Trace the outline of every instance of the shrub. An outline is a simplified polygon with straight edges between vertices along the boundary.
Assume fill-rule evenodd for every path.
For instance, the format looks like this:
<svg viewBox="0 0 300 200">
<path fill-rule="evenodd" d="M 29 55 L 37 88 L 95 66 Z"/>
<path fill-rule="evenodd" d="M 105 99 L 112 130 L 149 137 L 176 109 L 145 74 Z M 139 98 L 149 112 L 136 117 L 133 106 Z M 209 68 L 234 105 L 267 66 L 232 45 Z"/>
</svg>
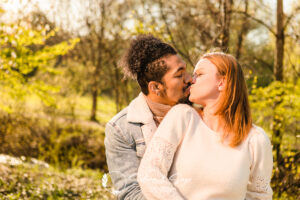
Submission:
<svg viewBox="0 0 300 200">
<path fill-rule="evenodd" d="M 77 166 L 88 168 L 95 168 L 106 169 L 105 154 L 104 146 L 103 142 L 104 138 L 104 129 L 99 125 L 92 122 L 86 122 L 63 119 L 52 118 L 48 119 L 41 116 L 37 118 L 32 117 L 30 118 L 18 113 L 9 114 L 5 113 L 1 113 L 0 118 L 1 122 L 0 127 L 0 153 L 16 156 L 27 156 L 41 159 L 60 168 L 65 168 Z"/>
</svg>

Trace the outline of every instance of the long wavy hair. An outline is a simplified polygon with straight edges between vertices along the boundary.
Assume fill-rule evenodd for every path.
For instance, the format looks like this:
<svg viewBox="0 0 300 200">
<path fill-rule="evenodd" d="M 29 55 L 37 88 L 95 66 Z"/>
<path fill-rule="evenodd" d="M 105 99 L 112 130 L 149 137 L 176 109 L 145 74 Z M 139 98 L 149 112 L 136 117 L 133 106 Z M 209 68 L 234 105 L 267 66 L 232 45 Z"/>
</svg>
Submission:
<svg viewBox="0 0 300 200">
<path fill-rule="evenodd" d="M 222 140 L 223 141 L 229 136 L 230 140 L 229 145 L 233 147 L 238 146 L 247 137 L 250 130 L 252 126 L 252 120 L 250 108 L 248 99 L 248 95 L 247 88 L 242 68 L 236 59 L 231 55 L 220 52 L 211 52 L 213 53 L 208 53 L 202 56 L 202 59 L 207 59 L 216 66 L 219 74 L 220 75 L 225 78 L 225 87 L 221 94 L 220 99 L 217 106 L 217 110 L 215 114 L 220 116 L 225 123 L 225 131 L 223 135 Z"/>
</svg>

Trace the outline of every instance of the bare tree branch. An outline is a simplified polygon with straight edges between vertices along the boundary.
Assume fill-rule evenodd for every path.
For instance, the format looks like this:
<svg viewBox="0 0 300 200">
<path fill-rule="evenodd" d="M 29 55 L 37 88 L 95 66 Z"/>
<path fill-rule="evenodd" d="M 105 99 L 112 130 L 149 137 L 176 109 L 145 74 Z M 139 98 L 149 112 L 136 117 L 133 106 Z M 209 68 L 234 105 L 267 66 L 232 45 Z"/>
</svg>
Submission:
<svg viewBox="0 0 300 200">
<path fill-rule="evenodd" d="M 249 26 L 247 25 L 249 25 L 248 20 L 246 16 L 244 16 L 244 17 L 241 29 L 239 34 L 238 35 L 238 39 L 236 53 L 236 58 L 238 61 L 241 55 L 241 51 L 243 43 L 244 37 L 244 36 L 248 30 Z M 245 0 L 245 11 L 243 12 L 248 13 L 248 0 Z"/>
<path fill-rule="evenodd" d="M 167 33 L 169 34 L 171 41 L 172 44 L 179 53 L 193 66 L 194 63 L 192 61 L 187 51 L 187 54 L 183 52 L 178 48 L 177 44 L 174 39 L 173 35 L 169 27 L 169 25 L 167 21 L 166 17 L 163 11 L 163 4 L 161 0 L 159 0 L 160 12 L 163 20 L 166 26 Z"/>
<path fill-rule="evenodd" d="M 296 74 L 296 76 L 300 77 L 300 71 L 297 70 L 296 67 L 292 62 L 290 57 L 290 53 L 288 49 L 286 52 L 286 54 L 288 58 L 289 63 L 290 63 L 293 70 Z"/>
<path fill-rule="evenodd" d="M 211 0 L 205 0 L 206 4 L 207 7 L 209 12 L 210 12 L 212 16 L 219 16 L 220 12 L 219 14 L 219 11 L 216 10 L 214 6 L 210 1 Z M 215 19 L 219 18 L 217 17 L 215 18 L 213 18 L 216 23 Z"/>
<path fill-rule="evenodd" d="M 246 16 L 256 22 L 262 25 L 266 28 L 276 37 L 277 34 L 276 33 L 273 29 L 262 20 L 261 19 L 257 19 L 257 18 L 252 16 L 244 11 L 234 10 L 231 11 L 234 13 L 241 14 Z"/>
<path fill-rule="evenodd" d="M 289 15 L 283 27 L 284 29 L 285 30 L 287 26 L 288 26 L 290 22 L 295 16 L 298 12 L 296 11 L 300 11 L 300 6 L 298 6 L 290 16 Z"/>
<path fill-rule="evenodd" d="M 258 57 L 254 55 L 252 55 L 249 59 L 249 60 L 253 60 L 254 59 L 258 61 L 268 68 L 270 71 L 271 72 L 273 73 L 273 66 L 274 65 L 270 64 L 261 58 Z"/>
</svg>

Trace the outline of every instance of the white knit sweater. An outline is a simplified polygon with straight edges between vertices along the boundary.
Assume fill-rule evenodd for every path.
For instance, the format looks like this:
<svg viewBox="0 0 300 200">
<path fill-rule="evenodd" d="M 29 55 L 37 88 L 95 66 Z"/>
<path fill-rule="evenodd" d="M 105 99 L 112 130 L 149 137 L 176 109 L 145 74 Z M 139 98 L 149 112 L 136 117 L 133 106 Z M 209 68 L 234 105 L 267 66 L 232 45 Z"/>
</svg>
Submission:
<svg viewBox="0 0 300 200">
<path fill-rule="evenodd" d="M 228 146 L 220 141 L 220 136 L 205 125 L 198 113 L 190 106 L 181 104 L 173 107 L 168 113 L 158 128 L 149 144 L 141 162 L 138 173 L 138 181 L 145 197 L 150 200 L 154 199 L 161 200 L 180 200 L 184 199 L 195 200 L 241 200 L 245 199 L 250 200 L 267 200 L 272 199 L 272 191 L 270 184 L 273 163 L 272 156 L 272 150 L 270 142 L 264 131 L 260 128 L 254 125 L 246 139 L 238 146 L 234 148 Z"/>
</svg>

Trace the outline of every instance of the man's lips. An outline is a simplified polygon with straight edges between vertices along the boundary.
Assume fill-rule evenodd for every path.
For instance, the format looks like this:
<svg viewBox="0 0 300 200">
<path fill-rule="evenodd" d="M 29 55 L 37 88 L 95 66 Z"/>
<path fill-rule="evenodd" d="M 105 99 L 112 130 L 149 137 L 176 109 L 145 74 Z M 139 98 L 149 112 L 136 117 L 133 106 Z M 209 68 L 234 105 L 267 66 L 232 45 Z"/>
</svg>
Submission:
<svg viewBox="0 0 300 200">
<path fill-rule="evenodd" d="M 188 93 L 189 95 L 190 91 L 191 85 L 189 85 L 184 88 L 184 93 Z"/>
</svg>

